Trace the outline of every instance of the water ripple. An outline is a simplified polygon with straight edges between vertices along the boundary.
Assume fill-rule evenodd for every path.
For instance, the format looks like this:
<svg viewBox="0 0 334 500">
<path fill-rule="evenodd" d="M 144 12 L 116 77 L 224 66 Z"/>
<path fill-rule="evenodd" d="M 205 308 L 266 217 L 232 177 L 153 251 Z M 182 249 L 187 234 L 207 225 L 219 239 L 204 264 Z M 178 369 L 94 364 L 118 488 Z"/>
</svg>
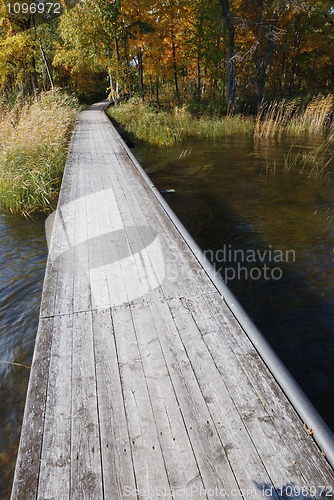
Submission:
<svg viewBox="0 0 334 500">
<path fill-rule="evenodd" d="M 16 456 L 27 386 L 30 370 L 27 368 L 31 363 L 38 321 L 41 293 L 47 252 L 44 231 L 44 217 L 40 216 L 33 221 L 0 213 L 0 374 L 0 441 L 1 445 L 0 454 L 0 498 L 8 498 L 10 491 Z"/>
</svg>

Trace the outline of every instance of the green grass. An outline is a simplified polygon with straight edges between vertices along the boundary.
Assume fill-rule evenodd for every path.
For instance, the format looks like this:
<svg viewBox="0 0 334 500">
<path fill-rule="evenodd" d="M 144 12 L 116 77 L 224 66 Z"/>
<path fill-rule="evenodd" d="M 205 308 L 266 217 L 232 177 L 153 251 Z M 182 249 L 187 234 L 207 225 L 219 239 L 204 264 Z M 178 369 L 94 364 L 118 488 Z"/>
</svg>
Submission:
<svg viewBox="0 0 334 500">
<path fill-rule="evenodd" d="M 248 134 L 253 132 L 254 128 L 254 120 L 250 117 L 245 117 L 241 115 L 221 117 L 223 118 L 203 117 L 197 118 L 190 114 L 186 108 L 176 108 L 172 111 L 158 111 L 151 107 L 137 100 L 133 100 L 116 106 L 109 107 L 107 112 L 109 116 L 121 126 L 124 131 L 131 134 L 138 140 L 151 144 L 162 146 L 169 146 L 176 143 L 180 143 L 191 137 L 217 139 L 227 135 L 242 134 Z"/>
<path fill-rule="evenodd" d="M 70 137 L 78 107 L 78 102 L 74 97 L 57 90 L 39 95 L 39 102 L 27 103 L 21 98 L 17 99 L 15 105 L 10 108 L 0 99 L 0 208 L 13 213 L 28 215 L 36 211 L 48 212 L 54 209 L 60 187 Z M 133 135 L 136 139 L 150 144 L 170 146 L 185 141 L 189 138 L 199 138 L 217 140 L 227 135 L 244 134 L 253 134 L 258 139 L 269 137 L 280 138 L 283 133 L 296 134 L 329 130 L 330 141 L 334 138 L 333 125 L 331 121 L 334 99 L 332 95 L 315 97 L 306 107 L 302 108 L 297 101 L 288 101 L 274 102 L 263 108 L 256 119 L 241 115 L 218 117 L 207 116 L 195 117 L 185 107 L 167 111 L 160 110 L 134 99 L 108 109 L 109 116 L 121 126 L 123 130 Z M 311 178 L 328 178 L 328 157 L 326 147 L 308 154 L 288 155 L 285 159 L 285 172 L 292 172 L 297 170 Z"/>
<path fill-rule="evenodd" d="M 0 114 L 0 208 L 15 214 L 22 214 L 26 216 L 36 211 L 48 212 L 54 209 L 60 188 L 63 171 L 66 161 L 68 145 L 78 106 L 78 102 L 74 97 L 58 91 L 44 93 L 39 96 L 38 102 L 28 103 L 18 100 L 15 106 L 10 110 L 2 107 Z"/>
</svg>

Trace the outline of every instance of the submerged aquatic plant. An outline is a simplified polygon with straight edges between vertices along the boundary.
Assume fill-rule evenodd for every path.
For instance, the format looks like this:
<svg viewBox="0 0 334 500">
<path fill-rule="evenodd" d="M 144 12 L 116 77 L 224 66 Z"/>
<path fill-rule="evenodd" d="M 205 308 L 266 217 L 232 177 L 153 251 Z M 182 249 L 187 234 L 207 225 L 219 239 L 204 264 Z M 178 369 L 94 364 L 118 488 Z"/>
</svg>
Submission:
<svg viewBox="0 0 334 500">
<path fill-rule="evenodd" d="M 324 143 L 308 151 L 301 147 L 296 152 L 296 147 L 292 145 L 288 153 L 284 155 L 283 162 L 283 172 L 286 174 L 298 174 L 310 179 L 320 180 L 330 182 L 331 180 L 331 166 L 333 163 L 333 151 L 332 144 L 329 140 Z M 276 161 L 267 161 L 266 166 L 266 177 L 274 177 L 278 171 L 277 168 Z"/>
<path fill-rule="evenodd" d="M 309 178 L 316 179 L 329 180 L 330 178 L 331 172 L 329 168 L 333 161 L 333 153 L 330 148 L 331 144 L 330 142 L 326 142 L 308 152 L 307 152 L 300 149 L 297 154 L 290 149 L 289 153 L 284 158 L 284 171 L 288 173 L 297 170 L 299 174 L 305 175 Z"/>
</svg>

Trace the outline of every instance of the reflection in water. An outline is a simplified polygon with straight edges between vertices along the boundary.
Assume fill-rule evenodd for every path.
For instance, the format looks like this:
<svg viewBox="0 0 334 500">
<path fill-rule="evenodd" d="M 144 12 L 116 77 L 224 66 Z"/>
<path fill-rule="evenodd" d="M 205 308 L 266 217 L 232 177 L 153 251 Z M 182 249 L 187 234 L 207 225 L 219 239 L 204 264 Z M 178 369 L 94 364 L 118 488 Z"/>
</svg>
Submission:
<svg viewBox="0 0 334 500">
<path fill-rule="evenodd" d="M 260 329 L 270 342 L 329 425 L 334 429 L 334 374 L 332 368 L 334 353 L 334 248 L 334 190 L 331 181 L 312 178 L 305 171 L 300 173 L 298 167 L 286 173 L 283 156 L 295 151 L 300 154 L 301 148 L 311 149 L 321 138 L 299 138 L 295 143 L 262 141 L 254 144 L 252 139 L 231 137 L 215 143 L 199 142 L 189 143 L 186 147 L 160 148 L 137 146 L 134 152 L 157 187 L 177 189 L 175 195 L 165 195 L 168 202 L 203 250 L 208 250 L 220 260 L 215 265 L 225 273 L 227 268 L 237 271 L 241 258 L 222 261 L 221 250 L 231 245 L 232 249 L 263 251 L 270 249 L 284 251 L 293 249 L 295 256 L 280 263 L 264 262 L 272 268 L 279 265 L 283 275 L 281 279 L 245 279 L 246 275 L 227 283 Z M 263 267 L 263 262 L 242 263 L 250 272 L 254 267 Z M 326 153 L 333 155 L 333 148 Z M 186 149 L 190 154 L 183 154 Z"/>
<path fill-rule="evenodd" d="M 17 450 L 20 430 L 34 344 L 37 329 L 42 283 L 45 269 L 46 251 L 46 245 L 44 231 L 44 220 L 40 218 L 36 222 L 27 221 L 23 218 L 0 214 L 0 368 L 0 498 L 5 499 L 9 497 Z"/>
</svg>

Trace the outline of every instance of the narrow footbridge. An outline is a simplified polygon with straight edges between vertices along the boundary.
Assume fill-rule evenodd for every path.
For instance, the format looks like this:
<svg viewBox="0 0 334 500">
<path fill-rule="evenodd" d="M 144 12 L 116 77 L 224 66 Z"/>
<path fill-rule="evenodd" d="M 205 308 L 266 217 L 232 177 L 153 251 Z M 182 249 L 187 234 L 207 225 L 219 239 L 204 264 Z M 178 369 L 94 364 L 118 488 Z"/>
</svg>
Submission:
<svg viewBox="0 0 334 500">
<path fill-rule="evenodd" d="M 301 418 L 251 340 L 224 294 L 224 284 L 218 284 L 195 244 L 136 161 L 104 113 L 105 102 L 80 113 L 74 130 L 57 210 L 48 220 L 49 250 L 38 329 L 11 500 L 50 500 L 197 499 L 259 499 L 334 498 L 334 475 L 332 467 L 315 441 L 317 431 Z M 328 459 L 334 450 L 326 449 Z"/>
</svg>

